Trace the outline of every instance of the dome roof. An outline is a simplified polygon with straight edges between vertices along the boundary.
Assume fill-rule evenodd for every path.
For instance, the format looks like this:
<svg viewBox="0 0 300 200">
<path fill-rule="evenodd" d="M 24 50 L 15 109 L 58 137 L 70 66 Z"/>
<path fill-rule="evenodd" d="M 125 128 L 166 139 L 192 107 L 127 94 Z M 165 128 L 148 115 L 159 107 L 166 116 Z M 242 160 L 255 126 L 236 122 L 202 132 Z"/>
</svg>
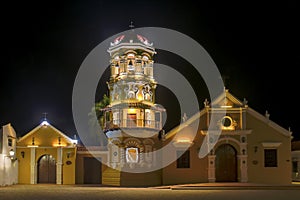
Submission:
<svg viewBox="0 0 300 200">
<path fill-rule="evenodd" d="M 152 55 L 156 53 L 152 43 L 145 37 L 139 34 L 136 34 L 133 29 L 132 31 L 127 32 L 127 34 L 124 34 L 120 35 L 113 40 L 110 44 L 108 51 L 111 55 L 115 53 L 114 52 L 118 51 L 122 49 L 140 49 L 149 53 Z"/>
<path fill-rule="evenodd" d="M 150 43 L 148 39 L 145 37 L 139 34 L 129 34 L 131 35 L 126 36 L 128 35 L 121 35 L 114 39 L 114 41 L 110 43 L 110 46 L 115 46 L 121 43 L 138 43 L 151 47 L 153 46 L 153 43 Z"/>
</svg>

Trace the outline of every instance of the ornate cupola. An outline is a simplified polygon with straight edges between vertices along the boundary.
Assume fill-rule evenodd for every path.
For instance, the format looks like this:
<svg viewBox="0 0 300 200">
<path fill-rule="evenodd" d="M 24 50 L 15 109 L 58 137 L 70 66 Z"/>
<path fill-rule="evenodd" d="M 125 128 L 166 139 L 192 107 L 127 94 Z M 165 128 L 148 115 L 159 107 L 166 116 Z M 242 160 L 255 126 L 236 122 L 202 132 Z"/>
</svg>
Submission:
<svg viewBox="0 0 300 200">
<path fill-rule="evenodd" d="M 109 90 L 110 104 L 106 109 L 106 113 L 104 131 L 108 138 L 114 137 L 127 136 L 141 137 L 143 138 L 157 135 L 158 131 L 162 129 L 162 112 L 165 110 L 155 104 L 155 91 L 157 84 L 154 79 L 153 74 L 153 57 L 156 53 L 152 44 L 144 37 L 138 34 L 135 34 L 133 30 L 128 36 L 122 35 L 118 36 L 111 44 L 108 50 L 111 57 L 110 64 L 111 73 L 108 85 Z M 117 129 L 122 129 L 123 131 L 116 132 Z"/>
<path fill-rule="evenodd" d="M 144 175 L 136 173 L 136 171 L 151 171 L 151 167 L 155 167 L 157 161 L 155 151 L 161 147 L 161 143 L 160 139 L 162 127 L 162 120 L 165 109 L 155 103 L 155 92 L 157 84 L 153 76 L 153 57 L 156 53 L 152 44 L 144 37 L 139 34 L 136 34 L 134 30 L 129 30 L 130 34 L 118 36 L 110 45 L 108 52 L 110 55 L 110 66 L 111 72 L 108 84 L 110 103 L 104 110 L 104 132 L 108 140 L 108 167 L 103 174 L 103 183 L 110 185 L 123 185 L 134 184 L 141 185 L 146 183 L 131 182 L 136 179 L 124 172 L 134 173 L 138 180 L 142 181 Z M 160 179 L 154 177 L 159 177 L 154 174 L 148 173 L 147 176 L 152 176 L 150 184 L 156 184 L 160 183 Z M 154 152 L 150 157 L 149 152 Z M 116 177 L 112 179 L 111 176 Z M 118 180 L 113 182 L 111 180 Z"/>
</svg>

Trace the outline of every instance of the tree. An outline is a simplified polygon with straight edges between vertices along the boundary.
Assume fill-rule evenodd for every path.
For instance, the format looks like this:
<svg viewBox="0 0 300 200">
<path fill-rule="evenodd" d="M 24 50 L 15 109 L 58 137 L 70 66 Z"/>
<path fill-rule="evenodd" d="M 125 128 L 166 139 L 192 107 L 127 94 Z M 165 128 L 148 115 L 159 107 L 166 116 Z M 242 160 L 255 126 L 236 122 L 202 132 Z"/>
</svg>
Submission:
<svg viewBox="0 0 300 200">
<path fill-rule="evenodd" d="M 89 136 L 91 137 L 91 141 L 93 141 L 93 143 L 99 144 L 102 146 L 106 145 L 104 141 L 106 141 L 104 137 L 106 136 L 103 134 L 104 122 L 104 117 L 105 111 L 104 113 L 103 108 L 107 107 L 110 103 L 110 101 L 109 97 L 105 94 L 104 93 L 102 100 L 98 102 L 96 102 L 94 107 L 92 107 L 91 112 L 87 115 L 89 115 L 89 125 L 90 129 L 89 132 L 90 132 Z M 99 130 L 99 126 L 96 125 L 100 125 L 101 130 Z M 96 114 L 96 118 L 95 115 L 93 113 L 94 111 Z M 96 145 L 94 144 L 88 144 L 91 145 Z"/>
</svg>

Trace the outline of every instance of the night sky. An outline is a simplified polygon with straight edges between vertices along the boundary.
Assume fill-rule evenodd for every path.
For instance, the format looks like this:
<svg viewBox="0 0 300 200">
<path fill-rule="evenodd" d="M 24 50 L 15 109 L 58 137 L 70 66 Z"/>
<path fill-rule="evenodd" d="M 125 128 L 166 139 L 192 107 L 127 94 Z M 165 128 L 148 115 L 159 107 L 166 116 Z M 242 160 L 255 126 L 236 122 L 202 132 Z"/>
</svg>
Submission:
<svg viewBox="0 0 300 200">
<path fill-rule="evenodd" d="M 0 125 L 11 123 L 20 137 L 41 123 L 44 111 L 48 113 L 47 117 L 50 123 L 70 136 L 76 134 L 72 112 L 72 91 L 75 78 L 80 65 L 91 50 L 104 40 L 113 35 L 129 29 L 128 24 L 133 20 L 135 27 L 162 27 L 179 31 L 194 39 L 205 48 L 216 64 L 220 72 L 227 77 L 225 84 L 231 93 L 241 100 L 246 97 L 249 106 L 263 115 L 267 109 L 270 114 L 270 119 L 285 128 L 290 127 L 296 139 L 300 139 L 300 124 L 298 115 L 300 108 L 297 97 L 299 92 L 298 75 L 297 71 L 300 66 L 299 45 L 299 11 L 297 5 L 288 1 L 265 3 L 261 1 L 248 3 L 214 3 L 214 1 L 200 2 L 184 0 L 181 5 L 174 1 L 93 1 L 40 1 L 36 2 L 24 1 L 16 1 L 2 5 L 1 20 L 1 47 L 2 51 L 1 58 L 2 62 L 0 84 L 1 97 L 0 102 Z M 166 52 L 158 51 L 154 62 L 166 64 L 181 69 L 183 74 L 192 80 L 198 96 L 201 109 L 204 99 L 208 97 L 207 91 L 201 89 L 188 67 L 182 67 L 184 62 L 178 58 L 169 60 Z M 162 104 L 168 102 L 168 92 L 164 92 L 165 96 L 160 96 L 157 101 Z M 97 98 L 107 91 L 100 91 Z M 164 105 L 170 109 L 172 104 Z M 162 87 L 158 88 L 158 93 L 162 91 Z M 175 121 L 168 126 L 174 126 Z"/>
</svg>

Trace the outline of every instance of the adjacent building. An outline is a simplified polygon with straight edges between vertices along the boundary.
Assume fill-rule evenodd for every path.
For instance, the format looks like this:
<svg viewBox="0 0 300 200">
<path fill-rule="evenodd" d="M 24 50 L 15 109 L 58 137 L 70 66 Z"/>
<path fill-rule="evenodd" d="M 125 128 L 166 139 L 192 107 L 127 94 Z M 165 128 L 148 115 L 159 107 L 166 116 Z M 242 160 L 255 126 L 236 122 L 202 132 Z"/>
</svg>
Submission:
<svg viewBox="0 0 300 200">
<path fill-rule="evenodd" d="M 300 141 L 293 141 L 292 144 L 292 180 L 295 181 L 300 181 Z"/>
<path fill-rule="evenodd" d="M 45 119 L 44 121 L 22 137 L 17 140 L 17 151 L 16 156 L 18 160 L 18 183 L 23 184 L 51 183 L 56 184 L 75 184 L 75 175 L 77 150 L 76 143 L 77 145 L 77 140 L 69 138 L 68 136 L 53 126 Z"/>
<path fill-rule="evenodd" d="M 16 140 L 17 140 L 15 131 L 11 124 L 10 123 L 5 125 L 0 129 L 0 186 L 12 185 L 18 183 L 18 163 L 16 157 Z"/>
</svg>

